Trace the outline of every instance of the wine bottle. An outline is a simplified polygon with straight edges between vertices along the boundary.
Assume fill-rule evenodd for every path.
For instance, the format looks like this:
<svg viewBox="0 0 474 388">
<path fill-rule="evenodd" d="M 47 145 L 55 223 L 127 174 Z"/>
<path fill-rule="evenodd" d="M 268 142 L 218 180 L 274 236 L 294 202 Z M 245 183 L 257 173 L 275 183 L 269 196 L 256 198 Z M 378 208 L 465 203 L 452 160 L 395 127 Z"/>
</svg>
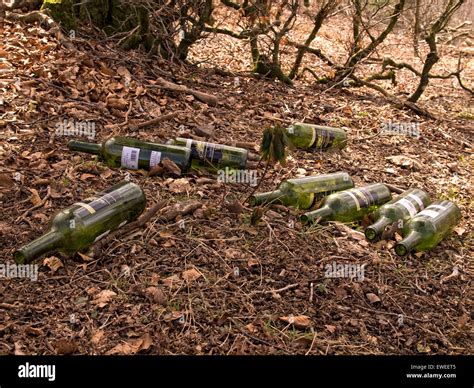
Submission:
<svg viewBox="0 0 474 388">
<path fill-rule="evenodd" d="M 347 143 L 347 134 L 343 129 L 304 123 L 295 123 L 286 129 L 286 134 L 294 146 L 298 148 L 313 150 L 320 150 L 337 149 L 345 147 Z"/>
<path fill-rule="evenodd" d="M 248 153 L 246 149 L 219 144 L 178 137 L 172 141 L 175 145 L 184 146 L 191 149 L 191 167 L 200 168 L 200 167 L 211 168 L 222 168 L 227 167 L 235 169 L 245 169 L 247 161 Z"/>
<path fill-rule="evenodd" d="M 250 197 L 249 202 L 251 206 L 261 205 L 267 203 L 278 203 L 287 206 L 294 206 L 300 209 L 308 209 L 312 207 L 324 197 L 330 193 L 354 187 L 352 180 L 348 174 L 344 172 L 336 172 L 338 173 L 316 175 L 300 178 L 290 179 L 282 182 L 275 191 L 256 194 Z"/>
<path fill-rule="evenodd" d="M 328 196 L 324 199 L 320 208 L 316 210 L 305 213 L 301 218 L 301 222 L 306 223 L 324 221 L 354 222 L 360 219 L 365 215 L 373 211 L 379 206 L 391 200 L 391 194 L 388 188 L 382 184 L 378 183 L 362 187 L 343 191 L 332 194 Z"/>
<path fill-rule="evenodd" d="M 437 245 L 446 235 L 448 235 L 459 221 L 461 217 L 460 211 L 456 204 L 447 200 L 441 200 L 435 202 L 419 213 L 409 221 L 408 221 L 403 230 L 403 240 L 399 241 L 395 246 L 395 251 L 399 256 L 403 256 L 415 249 L 419 251 L 423 251 L 431 249 Z"/>
<path fill-rule="evenodd" d="M 427 193 L 417 188 L 413 188 L 401 193 L 398 197 L 377 209 L 372 218 L 377 221 L 365 229 L 365 235 L 368 241 L 377 241 L 382 235 L 387 226 L 391 225 L 397 222 L 400 229 L 402 229 L 404 224 L 411 218 L 431 203 L 430 199 Z"/>
<path fill-rule="evenodd" d="M 69 142 L 68 147 L 72 150 L 99 155 L 99 158 L 105 162 L 109 167 L 123 167 L 129 169 L 139 169 L 150 170 L 161 162 L 165 157 L 172 161 L 184 172 L 188 170 L 191 162 L 191 151 L 187 148 L 174 145 L 165 145 L 123 137 L 113 137 L 100 144 L 91 143 L 73 140 Z"/>
<path fill-rule="evenodd" d="M 48 230 L 45 234 L 14 252 L 14 260 L 19 264 L 29 262 L 45 254 L 58 251 L 68 255 L 88 247 L 111 231 L 138 217 L 145 210 L 146 200 L 144 192 L 138 185 L 127 181 L 123 181 L 96 196 L 74 204 L 56 214 L 50 222 Z"/>
</svg>

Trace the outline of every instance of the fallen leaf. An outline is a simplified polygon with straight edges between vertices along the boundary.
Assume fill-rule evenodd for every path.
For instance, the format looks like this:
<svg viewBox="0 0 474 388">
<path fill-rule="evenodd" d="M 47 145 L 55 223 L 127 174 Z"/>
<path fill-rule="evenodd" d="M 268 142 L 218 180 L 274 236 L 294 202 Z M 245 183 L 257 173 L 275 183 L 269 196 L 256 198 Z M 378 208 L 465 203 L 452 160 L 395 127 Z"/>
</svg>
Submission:
<svg viewBox="0 0 474 388">
<path fill-rule="evenodd" d="M 202 276 L 202 274 L 194 268 L 183 272 L 182 275 L 183 279 L 189 282 L 196 280 L 200 277 Z"/>
<path fill-rule="evenodd" d="M 172 311 L 171 313 L 167 314 L 163 317 L 163 320 L 166 322 L 170 322 L 178 320 L 184 317 L 184 313 L 179 311 Z"/>
<path fill-rule="evenodd" d="M 430 349 L 429 345 L 423 345 L 420 341 L 416 346 L 418 353 L 427 353 L 431 352 L 431 347 Z"/>
<path fill-rule="evenodd" d="M 458 318 L 457 323 L 458 327 L 461 329 L 463 329 L 466 325 L 469 322 L 470 318 L 468 314 L 463 314 L 462 316 Z"/>
<path fill-rule="evenodd" d="M 45 258 L 43 261 L 43 265 L 48 267 L 49 268 L 50 268 L 52 274 L 54 274 L 59 268 L 64 267 L 64 266 L 61 260 L 58 258 L 54 256 L 50 256 L 52 257 Z"/>
<path fill-rule="evenodd" d="M 33 188 L 31 188 L 29 189 L 32 194 L 30 199 L 32 203 L 34 206 L 38 206 L 41 205 L 42 201 L 37 190 Z"/>
<path fill-rule="evenodd" d="M 83 261 L 88 262 L 93 260 L 93 258 L 85 254 L 78 252 L 77 253 L 81 258 Z"/>
<path fill-rule="evenodd" d="M 171 238 L 175 235 L 174 234 L 171 230 L 160 230 L 158 234 L 160 238 L 165 238 L 163 239 Z"/>
<path fill-rule="evenodd" d="M 7 174 L 0 174 L 0 187 L 10 188 L 13 187 L 14 183 L 14 180 Z"/>
<path fill-rule="evenodd" d="M 141 338 L 130 340 L 126 342 L 117 345 L 109 351 L 104 354 L 109 355 L 118 354 L 127 355 L 132 355 L 137 353 L 143 350 L 146 350 L 150 348 L 153 342 L 151 337 L 148 333 L 141 337 Z"/>
<path fill-rule="evenodd" d="M 247 263 L 248 267 L 251 267 L 249 268 L 259 265 L 259 261 L 256 259 L 253 258 L 249 259 Z"/>
<path fill-rule="evenodd" d="M 335 334 L 334 333 L 336 330 L 337 329 L 336 326 L 332 325 L 325 325 L 325 327 L 331 334 Z"/>
<path fill-rule="evenodd" d="M 460 236 L 461 236 L 465 233 L 466 229 L 462 227 L 456 227 L 455 229 L 454 227 L 454 232 Z"/>
<path fill-rule="evenodd" d="M 97 305 L 98 305 L 99 308 L 103 308 L 105 306 L 110 302 L 113 297 L 117 295 L 114 291 L 108 290 L 103 290 L 95 296 L 94 300 L 92 302 Z"/>
<path fill-rule="evenodd" d="M 91 337 L 91 341 L 94 345 L 98 345 L 101 342 L 105 335 L 105 332 L 102 330 L 98 330 L 94 332 L 93 333 Z"/>
<path fill-rule="evenodd" d="M 96 176 L 92 174 L 85 173 L 80 176 L 81 181 L 87 181 L 88 179 L 92 179 L 96 177 Z"/>
<path fill-rule="evenodd" d="M 286 316 L 278 318 L 282 321 L 292 325 L 296 327 L 297 328 L 302 328 L 302 329 L 310 327 L 312 323 L 310 317 L 305 315 L 294 316 L 290 315 L 291 316 Z"/>
<path fill-rule="evenodd" d="M 30 335 L 39 336 L 44 336 L 44 332 L 42 329 L 38 328 L 34 328 L 30 326 L 26 326 L 25 329 L 25 333 Z"/>
<path fill-rule="evenodd" d="M 122 98 L 110 97 L 107 99 L 107 103 L 106 103 L 108 107 L 120 110 L 124 110 L 128 108 L 128 102 L 124 99 Z"/>
<path fill-rule="evenodd" d="M 169 190 L 173 193 L 187 193 L 190 188 L 190 185 L 188 180 L 184 178 L 180 178 L 175 180 L 171 182 L 169 186 Z"/>
<path fill-rule="evenodd" d="M 162 289 L 157 287 L 151 286 L 145 290 L 145 291 L 150 300 L 160 305 L 166 305 L 167 303 L 167 299 L 166 295 Z"/>
<path fill-rule="evenodd" d="M 381 302 L 381 300 L 376 294 L 372 293 L 367 293 L 366 296 L 370 303 L 374 303 Z"/>
<path fill-rule="evenodd" d="M 162 283 L 166 286 L 170 287 L 170 288 L 177 284 L 181 283 L 181 280 L 178 275 L 173 275 L 169 277 L 162 280 Z"/>
<path fill-rule="evenodd" d="M 165 171 L 166 172 L 172 175 L 176 176 L 180 176 L 181 174 L 181 170 L 177 165 L 177 164 L 172 161 L 168 158 L 163 158 L 162 162 L 161 163 Z"/>
<path fill-rule="evenodd" d="M 245 327 L 250 333 L 254 333 L 258 331 L 257 330 L 253 324 L 251 323 L 245 326 Z"/>
<path fill-rule="evenodd" d="M 72 340 L 68 339 L 63 339 L 56 341 L 53 345 L 58 355 L 63 355 L 72 354 L 76 352 L 77 351 L 77 347 L 76 343 Z"/>
</svg>

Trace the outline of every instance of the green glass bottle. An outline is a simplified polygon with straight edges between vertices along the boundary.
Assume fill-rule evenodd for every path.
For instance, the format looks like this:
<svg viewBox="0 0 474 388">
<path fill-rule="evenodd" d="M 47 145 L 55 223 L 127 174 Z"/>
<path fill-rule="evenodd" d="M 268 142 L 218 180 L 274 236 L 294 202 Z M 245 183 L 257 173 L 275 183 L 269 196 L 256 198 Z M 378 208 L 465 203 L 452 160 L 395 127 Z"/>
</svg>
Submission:
<svg viewBox="0 0 474 388">
<path fill-rule="evenodd" d="M 379 183 L 343 191 L 332 194 L 328 196 L 324 199 L 320 208 L 316 210 L 305 213 L 301 218 L 301 222 L 306 223 L 324 221 L 329 221 L 352 222 L 359 220 L 365 215 L 373 211 L 379 206 L 391 200 L 391 194 L 388 188 L 382 184 Z"/>
<path fill-rule="evenodd" d="M 286 129 L 286 133 L 293 145 L 297 148 L 312 150 L 318 150 L 339 149 L 345 147 L 347 143 L 347 134 L 343 129 L 304 123 L 295 123 Z"/>
<path fill-rule="evenodd" d="M 403 230 L 404 239 L 399 242 L 395 245 L 395 251 L 399 256 L 403 256 L 415 249 L 419 251 L 423 251 L 431 249 L 437 245 L 445 236 L 449 234 L 456 225 L 461 220 L 461 214 L 457 205 L 450 201 L 446 200 L 441 200 L 435 202 L 419 213 L 406 224 Z"/>
<path fill-rule="evenodd" d="M 199 168 L 201 167 L 218 169 L 226 167 L 237 169 L 245 169 L 247 161 L 248 153 L 246 149 L 219 144 L 178 137 L 172 141 L 172 143 L 180 146 L 184 146 L 191 149 L 191 159 L 192 157 L 191 167 Z"/>
<path fill-rule="evenodd" d="M 188 148 L 172 145 L 166 145 L 143 141 L 131 138 L 121 137 L 111 137 L 102 144 L 91 143 L 73 140 L 69 142 L 68 146 L 71 150 L 89 153 L 99 155 L 100 159 L 106 164 L 111 167 L 123 167 L 129 169 L 140 169 L 149 170 L 160 163 L 165 157 L 172 161 L 184 172 L 188 170 L 191 162 L 191 152 Z"/>
<path fill-rule="evenodd" d="M 417 188 L 413 188 L 401 193 L 397 198 L 382 206 L 373 214 L 373 219 L 377 221 L 366 228 L 364 233 L 368 241 L 375 241 L 379 240 L 387 226 L 397 222 L 400 229 L 402 229 L 404 224 L 431 203 L 430 199 L 427 193 Z"/>
<path fill-rule="evenodd" d="M 276 191 L 256 194 L 250 197 L 249 202 L 251 206 L 254 206 L 269 203 L 278 203 L 287 206 L 294 206 L 300 209 L 309 209 L 316 203 L 329 194 L 338 191 L 354 187 L 353 181 L 347 173 L 343 172 L 337 172 L 337 173 L 316 175 L 300 178 L 290 179 L 282 182 Z"/>
<path fill-rule="evenodd" d="M 56 214 L 50 222 L 48 231 L 42 236 L 14 252 L 14 260 L 20 264 L 29 262 L 48 253 L 58 251 L 68 255 L 88 247 L 111 231 L 138 217 L 146 207 L 146 200 L 144 192 L 138 185 L 126 181 L 122 181 L 98 195 L 72 205 Z"/>
</svg>

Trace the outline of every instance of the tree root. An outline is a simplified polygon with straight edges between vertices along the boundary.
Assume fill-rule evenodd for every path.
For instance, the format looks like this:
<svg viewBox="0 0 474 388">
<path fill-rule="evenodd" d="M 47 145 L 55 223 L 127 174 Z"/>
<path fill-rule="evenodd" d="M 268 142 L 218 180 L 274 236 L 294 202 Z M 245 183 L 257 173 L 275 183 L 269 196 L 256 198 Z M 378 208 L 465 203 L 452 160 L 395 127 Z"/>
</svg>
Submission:
<svg viewBox="0 0 474 388">
<path fill-rule="evenodd" d="M 187 87 L 183 85 L 179 85 L 172 82 L 166 80 L 158 76 L 157 81 L 157 85 L 147 85 L 147 87 L 157 87 L 168 90 L 176 92 L 184 93 L 192 95 L 201 101 L 211 106 L 216 106 L 219 104 L 219 100 L 216 96 L 209 94 L 193 89 Z"/>
</svg>

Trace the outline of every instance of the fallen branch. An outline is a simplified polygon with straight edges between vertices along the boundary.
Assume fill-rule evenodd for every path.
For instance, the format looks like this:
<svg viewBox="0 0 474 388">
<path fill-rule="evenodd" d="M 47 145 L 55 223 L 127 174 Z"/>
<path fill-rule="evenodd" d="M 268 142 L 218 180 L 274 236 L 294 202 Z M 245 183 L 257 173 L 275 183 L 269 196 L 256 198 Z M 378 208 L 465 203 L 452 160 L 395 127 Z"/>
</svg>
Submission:
<svg viewBox="0 0 474 388">
<path fill-rule="evenodd" d="M 192 89 L 187 87 L 183 85 L 179 85 L 172 82 L 166 80 L 158 76 L 157 81 L 157 85 L 146 85 L 149 87 L 158 87 L 163 89 L 170 90 L 176 92 L 184 93 L 192 95 L 201 101 L 211 106 L 217 106 L 219 102 L 218 98 L 216 96 Z"/>
<path fill-rule="evenodd" d="M 384 185 L 392 192 L 399 194 L 403 193 L 406 190 L 393 185 L 385 183 Z"/>
<path fill-rule="evenodd" d="M 92 249 L 92 254 L 95 258 L 99 256 L 104 246 L 105 246 L 113 240 L 120 236 L 121 237 L 129 234 L 137 229 L 142 228 L 145 224 L 149 222 L 153 216 L 167 204 L 167 200 L 162 200 L 153 206 L 144 214 L 137 220 L 132 222 L 125 226 L 116 230 L 97 242 Z"/>
<path fill-rule="evenodd" d="M 395 105 L 399 107 L 404 107 L 409 109 L 422 116 L 435 120 L 439 120 L 440 119 L 428 111 L 420 107 L 415 103 L 399 99 L 399 98 L 388 92 L 380 86 L 370 82 L 361 79 L 352 74 L 353 75 L 348 76 L 355 81 L 359 86 L 365 86 L 374 89 L 382 94 Z"/>
<path fill-rule="evenodd" d="M 165 207 L 160 214 L 159 219 L 168 222 L 173 220 L 179 215 L 184 216 L 189 214 L 202 207 L 202 203 L 199 201 L 192 200 L 178 203 Z"/>
<path fill-rule="evenodd" d="M 151 119 L 150 120 L 135 124 L 129 124 L 128 126 L 130 130 L 136 130 L 144 128 L 149 126 L 154 125 L 167 120 L 171 119 L 175 117 L 180 113 L 182 113 L 182 111 L 176 111 L 171 113 L 159 116 L 159 117 Z"/>
<path fill-rule="evenodd" d="M 279 289 L 270 290 L 262 291 L 255 291 L 255 293 L 273 294 L 277 294 L 281 292 L 295 288 L 296 288 L 300 285 L 297 283 L 293 284 L 291 284 L 286 286 Z"/>
</svg>

